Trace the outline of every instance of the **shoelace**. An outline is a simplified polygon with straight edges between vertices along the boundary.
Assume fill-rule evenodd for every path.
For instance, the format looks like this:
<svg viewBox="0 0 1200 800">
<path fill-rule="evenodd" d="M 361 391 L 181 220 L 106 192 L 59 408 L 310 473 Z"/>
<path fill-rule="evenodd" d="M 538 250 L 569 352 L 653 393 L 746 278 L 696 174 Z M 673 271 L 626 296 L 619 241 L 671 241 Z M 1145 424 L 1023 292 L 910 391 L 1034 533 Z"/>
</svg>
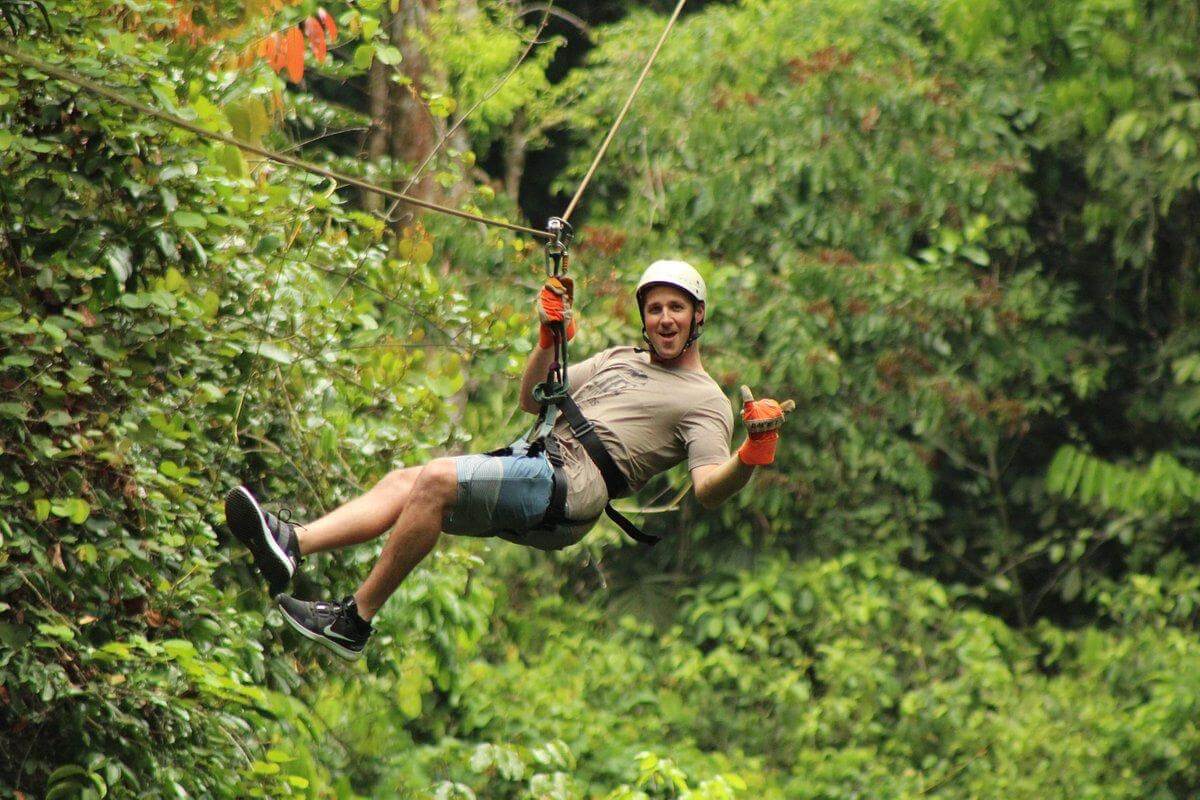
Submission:
<svg viewBox="0 0 1200 800">
<path fill-rule="evenodd" d="M 296 544 L 296 536 L 295 532 L 296 524 L 292 522 L 292 509 L 289 507 L 281 507 L 278 514 L 275 515 L 276 525 L 275 533 L 278 538 L 280 532 L 279 525 L 286 525 L 290 530 L 292 541 L 291 540 L 292 547 L 288 548 L 288 554 L 294 558 L 297 565 L 303 561 L 303 557 L 299 553 Z"/>
</svg>

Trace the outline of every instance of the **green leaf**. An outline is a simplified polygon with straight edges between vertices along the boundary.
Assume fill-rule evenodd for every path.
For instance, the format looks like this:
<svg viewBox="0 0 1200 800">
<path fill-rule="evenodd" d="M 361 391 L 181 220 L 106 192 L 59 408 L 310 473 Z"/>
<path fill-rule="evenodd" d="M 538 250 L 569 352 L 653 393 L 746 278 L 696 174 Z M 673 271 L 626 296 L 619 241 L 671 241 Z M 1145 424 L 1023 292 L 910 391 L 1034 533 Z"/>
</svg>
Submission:
<svg viewBox="0 0 1200 800">
<path fill-rule="evenodd" d="M 36 626 L 38 631 L 44 634 L 63 641 L 69 641 L 75 638 L 74 630 L 64 625 L 58 625 L 41 623 Z"/>
<path fill-rule="evenodd" d="M 88 771 L 77 765 L 67 765 L 58 768 L 48 776 L 47 783 L 52 785 L 71 778 L 77 777 L 86 780 L 88 775 Z"/>
<path fill-rule="evenodd" d="M 1061 594 L 1064 600 L 1068 602 L 1072 601 L 1079 595 L 1082 584 L 1082 576 L 1079 567 L 1072 567 L 1067 573 L 1063 580 L 1061 590 Z"/>
<path fill-rule="evenodd" d="M 25 354 L 17 353 L 5 357 L 0 363 L 0 367 L 31 367 L 35 362 L 32 356 Z"/>
<path fill-rule="evenodd" d="M 207 252 L 195 235 L 189 231 L 184 233 L 184 238 L 187 241 L 200 264 L 201 268 L 207 266 L 209 260 Z"/>
<path fill-rule="evenodd" d="M 269 761 L 276 763 L 286 763 L 293 760 L 293 756 L 281 749 L 274 746 L 267 751 L 266 756 Z"/>
<path fill-rule="evenodd" d="M 958 251 L 967 259 L 980 266 L 988 266 L 990 259 L 986 251 L 979 247 L 974 245 L 965 245 Z"/>
<path fill-rule="evenodd" d="M 384 44 L 376 47 L 376 51 L 375 55 L 378 60 L 385 65 L 392 66 L 399 64 L 402 59 L 401 51 L 393 45 Z"/>
<path fill-rule="evenodd" d="M 78 498 L 73 498 L 68 502 L 69 510 L 69 520 L 75 524 L 81 524 L 89 518 L 90 514 L 90 505 L 82 499 Z"/>
<path fill-rule="evenodd" d="M 204 229 L 208 227 L 208 222 L 205 216 L 196 212 L 184 211 L 177 211 L 172 214 L 172 219 L 178 226 L 189 229 Z"/>
<path fill-rule="evenodd" d="M 28 409 L 23 404 L 14 402 L 4 402 L 0 404 L 0 415 L 14 418 L 20 420 L 24 420 L 28 418 Z"/>
<path fill-rule="evenodd" d="M 114 278 L 122 285 L 131 277 L 133 271 L 132 256 L 131 250 L 126 245 L 114 244 L 108 247 L 105 252 L 105 260 Z"/>
<path fill-rule="evenodd" d="M 373 45 L 369 44 L 362 44 L 357 47 L 353 56 L 353 65 L 360 70 L 365 70 L 369 69 L 376 53 Z"/>
<path fill-rule="evenodd" d="M 67 338 L 66 332 L 56 323 L 50 320 L 46 320 L 42 322 L 41 328 L 53 339 L 59 343 L 65 342 Z"/>
<path fill-rule="evenodd" d="M 49 412 L 44 416 L 43 421 L 54 427 L 62 427 L 71 424 L 73 420 L 69 414 L 62 410 L 57 409 Z"/>
<path fill-rule="evenodd" d="M 453 98 L 439 94 L 433 94 L 428 101 L 429 110 L 435 117 L 444 118 L 449 117 L 454 111 L 457 105 Z"/>
<path fill-rule="evenodd" d="M 286 350 L 278 346 L 271 343 L 264 342 L 255 347 L 255 352 L 259 355 L 278 363 L 287 365 L 292 363 L 295 359 L 293 355 Z"/>
<path fill-rule="evenodd" d="M 165 653 L 173 659 L 177 660 L 195 657 L 197 651 L 194 645 L 189 641 L 181 639 L 170 639 L 162 642 L 162 646 Z"/>
</svg>

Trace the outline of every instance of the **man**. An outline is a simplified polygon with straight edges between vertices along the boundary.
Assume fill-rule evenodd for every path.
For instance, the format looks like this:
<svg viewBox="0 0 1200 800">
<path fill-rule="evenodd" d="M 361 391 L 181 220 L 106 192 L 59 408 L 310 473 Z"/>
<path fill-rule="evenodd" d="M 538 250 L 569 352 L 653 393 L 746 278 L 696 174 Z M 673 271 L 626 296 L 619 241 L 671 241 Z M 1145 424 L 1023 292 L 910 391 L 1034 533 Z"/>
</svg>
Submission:
<svg viewBox="0 0 1200 800">
<path fill-rule="evenodd" d="M 547 550 L 573 545 L 591 528 L 610 499 L 615 463 L 618 484 L 636 491 L 652 476 L 687 459 L 697 498 L 704 507 L 713 508 L 744 487 L 757 466 L 771 463 L 786 408 L 772 400 L 746 401 L 742 414 L 752 434 L 731 458 L 732 413 L 724 393 L 703 369 L 698 341 L 708 310 L 706 285 L 697 271 L 682 261 L 656 261 L 645 271 L 636 289 L 647 349 L 614 347 L 573 366 L 568 371 L 571 398 L 591 423 L 611 462 L 603 471 L 604 455 L 576 436 L 565 418 L 556 422 L 548 444 L 555 461 L 518 443 L 505 455 L 474 455 L 434 460 L 424 466 L 392 471 L 371 490 L 307 526 L 295 526 L 263 510 L 245 487 L 234 488 L 226 498 L 226 517 L 232 532 L 250 549 L 286 620 L 299 632 L 347 658 L 359 657 L 371 633 L 371 619 L 414 567 L 431 551 L 441 533 L 498 537 Z M 304 602 L 285 594 L 302 555 L 363 543 L 391 529 L 391 534 L 368 577 L 353 595 L 340 602 Z M 521 386 L 520 408 L 534 414 L 540 410 L 532 391 L 554 359 L 553 324 L 563 325 L 568 339 L 574 334 L 571 282 L 551 278 L 538 296 L 539 344 L 527 362 Z M 550 519 L 557 473 L 563 509 L 557 519 Z"/>
</svg>

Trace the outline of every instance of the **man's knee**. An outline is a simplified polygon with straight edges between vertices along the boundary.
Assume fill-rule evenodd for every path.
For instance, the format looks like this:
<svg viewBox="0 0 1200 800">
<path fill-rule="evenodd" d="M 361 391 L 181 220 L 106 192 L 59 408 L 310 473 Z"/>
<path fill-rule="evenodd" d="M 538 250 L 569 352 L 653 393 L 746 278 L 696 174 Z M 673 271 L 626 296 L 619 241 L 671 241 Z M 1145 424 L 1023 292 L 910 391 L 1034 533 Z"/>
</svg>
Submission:
<svg viewBox="0 0 1200 800">
<path fill-rule="evenodd" d="M 380 480 L 380 484 L 390 493 L 400 494 L 406 496 L 411 489 L 422 469 L 420 466 L 391 470 Z"/>
<path fill-rule="evenodd" d="M 454 502 L 457 496 L 457 471 L 455 462 L 448 458 L 440 458 L 430 462 L 424 466 L 416 477 L 412 490 L 414 497 L 420 497 L 423 501 L 436 503 L 444 506 Z"/>
</svg>

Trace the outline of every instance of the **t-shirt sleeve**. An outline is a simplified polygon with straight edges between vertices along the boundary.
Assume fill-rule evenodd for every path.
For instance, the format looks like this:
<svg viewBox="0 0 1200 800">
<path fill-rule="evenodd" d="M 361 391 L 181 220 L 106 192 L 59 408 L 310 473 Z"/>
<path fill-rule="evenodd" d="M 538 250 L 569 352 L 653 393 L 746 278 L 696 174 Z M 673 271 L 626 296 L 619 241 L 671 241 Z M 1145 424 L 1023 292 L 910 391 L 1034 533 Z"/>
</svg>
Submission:
<svg viewBox="0 0 1200 800">
<path fill-rule="evenodd" d="M 713 397 L 700 404 L 683 418 L 681 433 L 686 450 L 689 470 L 708 465 L 725 463 L 730 457 L 730 447 L 733 425 L 733 417 L 730 404 L 723 394 L 715 392 Z"/>
<path fill-rule="evenodd" d="M 611 350 L 605 350 L 590 357 L 581 362 L 569 365 L 567 373 L 568 381 L 572 393 L 588 381 L 599 369 L 610 354 Z"/>
</svg>

